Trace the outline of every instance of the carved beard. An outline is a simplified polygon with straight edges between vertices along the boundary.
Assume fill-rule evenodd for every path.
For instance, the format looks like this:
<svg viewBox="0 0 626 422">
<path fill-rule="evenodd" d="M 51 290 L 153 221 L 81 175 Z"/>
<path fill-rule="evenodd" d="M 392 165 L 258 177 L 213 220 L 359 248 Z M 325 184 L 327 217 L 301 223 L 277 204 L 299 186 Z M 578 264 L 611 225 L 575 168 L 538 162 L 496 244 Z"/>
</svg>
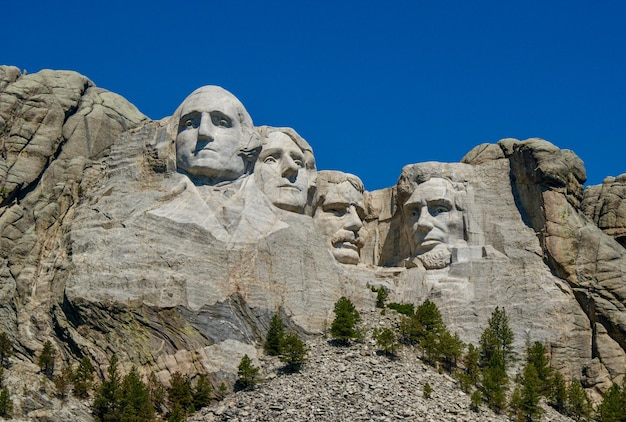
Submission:
<svg viewBox="0 0 626 422">
<path fill-rule="evenodd" d="M 451 259 L 451 253 L 447 245 L 441 245 L 436 247 L 432 250 L 417 256 L 416 258 L 422 263 L 425 269 L 441 269 L 446 267 L 450 265 Z"/>
</svg>

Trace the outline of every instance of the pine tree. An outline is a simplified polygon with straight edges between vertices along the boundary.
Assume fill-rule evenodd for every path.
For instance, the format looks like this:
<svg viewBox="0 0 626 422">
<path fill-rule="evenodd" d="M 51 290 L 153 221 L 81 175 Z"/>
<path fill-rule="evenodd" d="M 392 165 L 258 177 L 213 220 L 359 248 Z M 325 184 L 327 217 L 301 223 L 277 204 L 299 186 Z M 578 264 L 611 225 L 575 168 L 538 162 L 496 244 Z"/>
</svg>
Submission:
<svg viewBox="0 0 626 422">
<path fill-rule="evenodd" d="M 357 325 L 360 320 L 360 315 L 350 300 L 344 297 L 342 297 L 335 303 L 334 312 L 336 316 L 332 323 L 330 332 L 334 339 L 343 345 L 348 345 L 350 340 L 360 338 L 361 334 L 357 327 Z"/>
<path fill-rule="evenodd" d="M 399 333 L 400 331 L 399 340 L 400 342 L 407 345 L 414 345 L 418 344 L 424 332 L 424 328 L 420 322 L 415 314 L 409 316 L 401 316 L 399 327 Z"/>
<path fill-rule="evenodd" d="M 430 399 L 433 391 L 431 385 L 427 382 L 426 382 L 423 389 L 423 397 L 426 399 Z"/>
<path fill-rule="evenodd" d="M 375 329 L 373 335 L 376 341 L 377 346 L 388 356 L 395 357 L 398 345 L 398 340 L 394 332 L 386 327 L 380 330 Z"/>
<path fill-rule="evenodd" d="M 422 327 L 424 332 L 431 332 L 437 335 L 441 334 L 445 328 L 441 314 L 436 304 L 427 299 L 420 305 L 419 305 L 415 311 L 415 315 Z"/>
<path fill-rule="evenodd" d="M 488 322 L 488 326 L 483 332 L 480 339 L 480 359 L 479 363 L 482 369 L 482 391 L 488 405 L 497 412 L 503 409 L 505 402 L 505 389 L 508 382 L 508 377 L 506 372 L 506 368 L 510 362 L 512 354 L 513 333 L 509 327 L 508 319 L 504 309 L 496 307 Z"/>
<path fill-rule="evenodd" d="M 193 394 L 190 377 L 177 371 L 172 376 L 170 382 L 170 386 L 167 391 L 169 405 L 171 409 L 178 405 L 186 414 L 193 403 Z"/>
<path fill-rule="evenodd" d="M 121 384 L 121 399 L 120 403 L 121 411 L 121 421 L 144 422 L 149 422 L 155 420 L 155 411 L 150 399 L 150 395 L 148 389 L 142 380 L 137 368 L 133 365 L 128 373 L 124 377 Z"/>
<path fill-rule="evenodd" d="M 458 359 L 462 356 L 465 346 L 457 332 L 453 335 L 445 328 L 439 338 L 439 351 L 440 357 L 447 371 L 451 373 L 456 366 Z"/>
<path fill-rule="evenodd" d="M 385 308 L 385 301 L 386 301 L 388 297 L 388 293 L 389 293 L 387 289 L 383 287 L 379 287 L 381 288 L 376 289 L 377 294 L 376 305 L 377 308 Z"/>
<path fill-rule="evenodd" d="M 282 351 L 280 358 L 280 360 L 286 364 L 286 370 L 289 372 L 298 372 L 306 361 L 307 348 L 304 342 L 294 333 L 289 333 L 284 337 Z"/>
<path fill-rule="evenodd" d="M 157 378 L 154 372 L 150 372 L 147 378 L 147 386 L 149 393 L 151 402 L 153 407 L 157 412 L 161 413 L 166 393 L 163 385 Z"/>
<path fill-rule="evenodd" d="M 479 410 L 483 400 L 481 391 L 480 390 L 476 390 L 471 394 L 470 399 L 471 403 L 470 406 L 471 410 L 475 411 L 476 412 Z"/>
<path fill-rule="evenodd" d="M 264 345 L 266 353 L 271 356 L 277 356 L 281 354 L 281 349 L 285 334 L 284 325 L 277 313 L 272 317 Z"/>
<path fill-rule="evenodd" d="M 625 420 L 626 416 L 622 407 L 622 392 L 620 386 L 614 383 L 603 395 L 603 399 L 597 410 L 596 420 L 599 422 L 620 422 Z"/>
<path fill-rule="evenodd" d="M 478 385 L 480 378 L 480 372 L 479 363 L 480 355 L 478 350 L 473 344 L 469 344 L 467 352 L 464 358 L 465 373 L 467 376 L 470 384 L 476 386 Z"/>
<path fill-rule="evenodd" d="M 577 420 L 584 418 L 588 418 L 591 414 L 592 408 L 588 396 L 578 380 L 572 380 L 569 385 L 567 396 L 567 404 L 566 406 L 567 414 Z"/>
<path fill-rule="evenodd" d="M 552 381 L 553 371 L 549 366 L 549 362 L 544 345 L 537 341 L 532 344 L 534 345 L 527 347 L 527 363 L 531 364 L 535 367 L 540 384 L 540 389 L 543 394 L 547 394 Z"/>
<path fill-rule="evenodd" d="M 5 387 L 0 390 L 0 417 L 6 418 L 10 418 L 12 416 L 13 408 L 13 402 L 10 396 L 9 390 Z"/>
<path fill-rule="evenodd" d="M 8 336 L 5 332 L 0 332 L 0 365 L 5 368 L 8 368 L 9 363 L 9 359 L 14 353 L 13 346 Z"/>
<path fill-rule="evenodd" d="M 258 376 L 259 368 L 253 365 L 251 360 L 246 353 L 242 358 L 238 367 L 238 378 L 236 382 L 236 387 L 240 390 L 244 390 L 253 389 L 257 382 L 258 382 L 257 378 Z"/>
<path fill-rule="evenodd" d="M 206 374 L 200 374 L 197 380 L 193 389 L 192 396 L 192 400 L 193 406 L 196 411 L 200 409 L 209 405 L 211 401 L 213 393 L 213 388 L 209 382 Z"/>
<path fill-rule="evenodd" d="M 61 374 L 57 374 L 53 379 L 53 384 L 54 382 L 56 392 L 59 398 L 63 400 L 66 398 L 71 386 L 74 375 L 73 371 L 72 366 L 69 365 L 62 368 Z"/>
<path fill-rule="evenodd" d="M 488 326 L 483 333 L 484 339 L 481 336 L 481 346 L 483 346 L 481 352 L 487 353 L 491 347 L 495 347 L 500 353 L 506 366 L 510 364 L 512 356 L 514 335 L 509 326 L 509 319 L 504 308 L 496 307 L 491 316 L 488 322 Z"/>
<path fill-rule="evenodd" d="M 93 385 L 94 375 L 93 376 L 94 369 L 89 358 L 87 356 L 83 356 L 80 363 L 77 368 L 72 374 L 73 388 L 74 395 L 79 398 L 86 398 L 88 397 Z"/>
<path fill-rule="evenodd" d="M 228 389 L 223 381 L 221 383 L 216 393 L 216 399 L 219 401 L 223 400 L 227 395 L 228 393 Z"/>
<path fill-rule="evenodd" d="M 110 360 L 107 372 L 107 379 L 102 382 L 94 395 L 94 400 L 92 406 L 92 414 L 95 420 L 103 422 L 108 421 L 115 421 L 120 420 L 121 414 L 121 379 L 118 370 L 118 357 L 114 354 Z"/>
<path fill-rule="evenodd" d="M 556 410 L 561 413 L 565 413 L 566 409 L 567 395 L 567 387 L 564 379 L 561 373 L 555 370 L 552 380 L 552 384 L 550 393 L 549 398 L 549 404 Z"/>
<path fill-rule="evenodd" d="M 56 353 L 56 351 L 53 347 L 51 341 L 46 341 L 43 346 L 43 348 L 38 358 L 38 364 L 44 374 L 50 379 L 52 379 L 54 372 Z"/>
<path fill-rule="evenodd" d="M 521 404 L 520 409 L 522 414 L 527 421 L 533 421 L 539 419 L 542 410 L 539 405 L 541 397 L 541 389 L 542 383 L 533 364 L 529 362 L 524 369 L 522 377 Z"/>
</svg>

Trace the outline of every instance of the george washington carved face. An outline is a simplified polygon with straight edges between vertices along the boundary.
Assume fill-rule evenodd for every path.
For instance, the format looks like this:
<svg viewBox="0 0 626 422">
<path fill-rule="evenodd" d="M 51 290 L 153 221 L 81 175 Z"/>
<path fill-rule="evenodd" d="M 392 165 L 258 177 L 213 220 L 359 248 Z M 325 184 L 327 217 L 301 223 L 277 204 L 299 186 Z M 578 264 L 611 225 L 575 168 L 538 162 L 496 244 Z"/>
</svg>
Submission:
<svg viewBox="0 0 626 422">
<path fill-rule="evenodd" d="M 185 99 L 176 113 L 180 115 L 176 140 L 176 159 L 178 169 L 191 175 L 205 177 L 215 182 L 234 180 L 251 170 L 252 166 L 245 151 L 258 147 L 259 142 L 253 130 L 252 120 L 239 100 L 226 90 L 216 86 L 206 86 L 196 90 Z"/>
</svg>

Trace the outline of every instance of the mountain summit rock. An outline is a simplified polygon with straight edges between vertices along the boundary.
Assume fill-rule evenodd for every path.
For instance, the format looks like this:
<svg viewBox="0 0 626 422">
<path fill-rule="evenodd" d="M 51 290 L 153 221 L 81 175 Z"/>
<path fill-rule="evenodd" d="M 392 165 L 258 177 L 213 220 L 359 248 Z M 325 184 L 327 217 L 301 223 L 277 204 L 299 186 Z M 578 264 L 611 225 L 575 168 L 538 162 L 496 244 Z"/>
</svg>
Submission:
<svg viewBox="0 0 626 422">
<path fill-rule="evenodd" d="M 521 358 L 527 341 L 545 343 L 551 364 L 569 379 L 580 379 L 588 391 L 602 392 L 626 374 L 626 274 L 624 176 L 606 179 L 602 186 L 585 187 L 585 166 L 575 153 L 540 139 L 505 139 L 473 148 L 459 163 L 418 162 L 398 170 L 398 184 L 368 193 L 356 175 L 317 169 L 314 157 L 315 141 L 307 142 L 294 129 L 255 126 L 241 102 L 219 86 L 196 89 L 181 105 L 172 104 L 173 116 L 152 122 L 121 96 L 96 87 L 89 79 L 74 72 L 45 70 L 27 76 L 14 67 L 0 65 L 0 324 L 14 344 L 13 368 L 28 374 L 45 342 L 52 341 L 59 361 L 76 362 L 88 355 L 103 376 L 114 352 L 127 369 L 133 364 L 156 373 L 165 384 L 176 371 L 190 375 L 206 373 L 214 384 L 235 382 L 238 361 L 246 354 L 258 363 L 271 317 L 278 313 L 290 329 L 310 338 L 326 333 L 332 321 L 334 303 L 344 295 L 360 309 L 374 310 L 376 295 L 371 288 L 386 287 L 390 302 L 420 304 L 427 298 L 436 303 L 448 328 L 476 345 L 492 311 L 498 306 L 506 309 L 515 338 L 514 351 Z"/>
</svg>

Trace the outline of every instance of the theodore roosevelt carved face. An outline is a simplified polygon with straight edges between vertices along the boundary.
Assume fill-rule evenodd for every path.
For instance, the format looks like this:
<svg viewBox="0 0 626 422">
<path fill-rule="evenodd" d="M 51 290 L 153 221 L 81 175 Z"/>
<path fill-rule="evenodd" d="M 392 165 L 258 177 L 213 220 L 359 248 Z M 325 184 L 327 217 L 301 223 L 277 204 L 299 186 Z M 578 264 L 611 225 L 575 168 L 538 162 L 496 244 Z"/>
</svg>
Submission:
<svg viewBox="0 0 626 422">
<path fill-rule="evenodd" d="M 340 263 L 356 265 L 360 262 L 360 251 L 363 245 L 363 240 L 359 233 L 363 225 L 362 220 L 364 214 L 363 195 L 364 189 L 361 180 L 353 175 L 336 171 L 320 171 L 318 175 L 317 195 L 314 206 L 314 220 L 326 240 L 327 246 L 335 259 Z"/>
<path fill-rule="evenodd" d="M 180 115 L 176 140 L 176 161 L 179 170 L 190 175 L 209 179 L 210 184 L 234 180 L 251 171 L 255 154 L 260 146 L 260 141 L 253 129 L 252 120 L 239 100 L 223 88 L 215 86 L 206 86 L 198 89 L 188 96 L 181 105 L 176 115 Z"/>
<path fill-rule="evenodd" d="M 442 268 L 449 264 L 450 257 L 449 246 L 464 240 L 464 230 L 463 213 L 457 201 L 458 194 L 450 181 L 442 178 L 432 178 L 427 181 L 419 184 L 415 190 L 405 203 L 403 209 L 406 232 L 412 256 L 418 258 L 427 269 Z"/>
<path fill-rule="evenodd" d="M 254 170 L 256 183 L 259 187 L 276 207 L 292 212 L 303 213 L 308 202 L 310 191 L 315 186 L 316 173 L 315 164 L 312 151 L 307 142 L 289 128 L 279 129 L 265 127 L 260 129 L 264 136 L 262 148 Z"/>
</svg>

